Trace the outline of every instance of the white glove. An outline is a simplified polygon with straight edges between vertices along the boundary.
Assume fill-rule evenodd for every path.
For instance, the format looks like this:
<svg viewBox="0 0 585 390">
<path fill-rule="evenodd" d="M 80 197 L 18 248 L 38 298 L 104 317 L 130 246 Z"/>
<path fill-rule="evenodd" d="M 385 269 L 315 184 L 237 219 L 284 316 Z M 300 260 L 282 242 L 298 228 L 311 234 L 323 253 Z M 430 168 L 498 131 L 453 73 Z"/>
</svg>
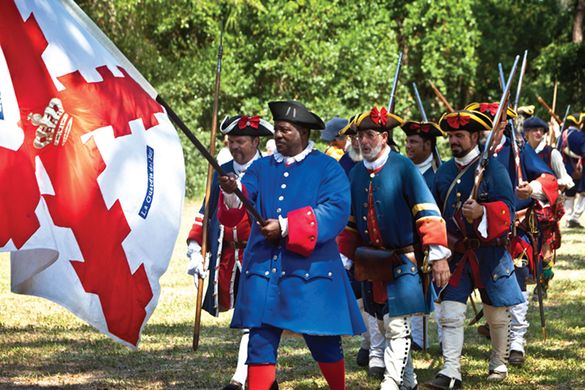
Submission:
<svg viewBox="0 0 585 390">
<path fill-rule="evenodd" d="M 197 284 L 198 278 L 204 279 L 207 275 L 207 271 L 203 268 L 203 258 L 201 252 L 201 248 L 199 244 L 195 241 L 190 241 L 188 246 L 187 255 L 189 261 L 187 271 L 188 274 L 194 276 Z"/>
<path fill-rule="evenodd" d="M 352 260 L 340 253 L 340 255 L 344 268 L 349 271 L 351 268 L 353 264 Z"/>
</svg>

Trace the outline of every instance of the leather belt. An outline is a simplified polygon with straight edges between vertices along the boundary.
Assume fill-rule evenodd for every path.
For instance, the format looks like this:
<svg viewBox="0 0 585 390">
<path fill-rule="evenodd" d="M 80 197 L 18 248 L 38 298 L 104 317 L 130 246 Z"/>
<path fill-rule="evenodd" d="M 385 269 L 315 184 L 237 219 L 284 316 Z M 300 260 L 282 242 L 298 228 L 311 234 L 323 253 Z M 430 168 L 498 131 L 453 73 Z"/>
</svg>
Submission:
<svg viewBox="0 0 585 390">
<path fill-rule="evenodd" d="M 458 253 L 463 253 L 470 249 L 477 249 L 481 247 L 501 247 L 499 246 L 507 247 L 511 241 L 506 237 L 502 237 L 489 241 L 482 241 L 478 239 L 470 239 L 468 238 L 462 239 L 456 242 L 453 248 L 454 251 Z"/>
</svg>

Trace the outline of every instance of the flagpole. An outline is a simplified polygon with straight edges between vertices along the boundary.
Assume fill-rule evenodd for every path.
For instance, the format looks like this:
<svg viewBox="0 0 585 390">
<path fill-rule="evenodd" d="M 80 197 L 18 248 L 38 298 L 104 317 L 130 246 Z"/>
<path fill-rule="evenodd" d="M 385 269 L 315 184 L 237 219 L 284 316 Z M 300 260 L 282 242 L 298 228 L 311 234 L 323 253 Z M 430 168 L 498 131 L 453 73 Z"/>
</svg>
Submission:
<svg viewBox="0 0 585 390">
<path fill-rule="evenodd" d="M 221 63 L 223 52 L 222 39 L 223 41 L 223 23 L 221 23 L 220 39 L 220 43 L 218 48 L 214 95 L 212 122 L 210 138 L 210 146 L 209 151 L 212 156 L 215 156 L 218 113 L 219 95 L 221 76 Z M 208 242 L 208 234 L 209 216 L 210 212 L 209 207 L 212 179 L 213 181 L 213 167 L 210 163 L 208 167 L 206 187 L 205 191 L 204 210 L 204 217 L 202 223 L 202 232 L 201 253 L 203 260 L 203 269 L 205 269 L 208 249 L 207 240 Z M 204 279 L 199 277 L 197 292 L 196 307 L 194 324 L 192 345 L 193 351 L 197 351 L 199 345 L 201 322 L 201 315 L 204 285 Z"/>
</svg>

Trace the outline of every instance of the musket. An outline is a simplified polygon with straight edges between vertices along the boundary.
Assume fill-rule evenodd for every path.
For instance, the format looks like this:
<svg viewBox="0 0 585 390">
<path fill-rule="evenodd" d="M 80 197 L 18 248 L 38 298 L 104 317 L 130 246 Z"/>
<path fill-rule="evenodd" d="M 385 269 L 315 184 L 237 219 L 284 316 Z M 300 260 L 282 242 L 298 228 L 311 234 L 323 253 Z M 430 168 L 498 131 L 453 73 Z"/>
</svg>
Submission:
<svg viewBox="0 0 585 390">
<path fill-rule="evenodd" d="M 519 103 L 519 100 L 521 92 L 523 80 L 525 73 L 527 65 L 527 55 L 528 51 L 526 50 L 525 50 L 523 58 L 517 87 L 516 94 L 513 107 L 514 111 L 517 111 Z"/>
<path fill-rule="evenodd" d="M 428 122 L 428 118 L 425 111 L 423 103 L 418 90 L 417 86 L 415 82 L 413 82 L 412 85 L 415 96 L 419 110 L 421 113 L 422 120 L 425 122 Z M 442 163 L 440 153 L 436 144 L 433 150 L 433 158 L 435 161 L 437 167 L 440 167 Z"/>
<path fill-rule="evenodd" d="M 429 83 L 436 96 L 438 99 L 447 109 L 451 113 L 455 111 L 452 106 L 448 103 L 447 99 L 444 96 L 438 89 L 430 79 Z"/>
<path fill-rule="evenodd" d="M 483 151 L 475 171 L 474 185 L 470 195 L 470 199 L 477 200 L 479 189 L 481 183 L 490 157 L 492 153 L 492 145 L 494 141 L 494 135 L 496 132 L 500 132 L 499 125 L 503 116 L 506 112 L 510 93 L 511 82 L 516 72 L 519 56 L 516 56 L 515 60 L 509 75 L 508 82 L 504 84 L 505 88 L 499 103 L 498 109 L 493 120 L 492 130 L 488 135 L 485 147 Z"/>
<path fill-rule="evenodd" d="M 202 231 L 201 254 L 204 262 L 203 267 L 205 270 L 205 261 L 207 253 L 207 240 L 210 209 L 209 208 L 210 195 L 214 168 L 221 177 L 227 175 L 214 158 L 217 129 L 217 124 L 219 100 L 219 94 L 221 78 L 221 64 L 223 53 L 223 23 L 221 24 L 220 41 L 218 49 L 214 91 L 214 99 L 209 151 L 205 148 L 183 122 L 161 97 L 157 95 L 157 100 L 167 111 L 169 117 L 184 133 L 187 137 L 196 147 L 199 151 L 209 162 L 207 176 L 204 205 L 204 216 L 202 224 Z M 202 301 L 203 301 L 204 279 L 199 276 L 197 291 L 195 317 L 193 331 L 192 350 L 197 351 L 199 345 L 200 333 Z M 240 198 L 247 209 L 257 218 L 259 222 L 263 221 L 259 214 L 240 191 L 236 189 L 236 195 Z"/>
<path fill-rule="evenodd" d="M 223 53 L 223 24 L 222 22 L 220 34 L 220 43 L 218 48 L 216 74 L 215 80 L 213 109 L 209 151 L 212 156 L 215 156 L 218 112 L 220 84 L 221 80 L 221 64 Z M 211 190 L 211 186 L 213 179 L 213 167 L 210 163 L 208 167 L 204 203 L 204 215 L 202 223 L 202 232 L 201 253 L 203 260 L 202 268 L 206 268 L 206 263 L 208 247 L 207 242 L 210 209 L 209 205 Z M 199 343 L 202 303 L 204 287 L 204 279 L 199 277 L 196 302 L 196 308 L 193 332 L 193 338 L 192 345 L 193 351 L 197 351 Z"/>
<path fill-rule="evenodd" d="M 393 113 L 394 113 L 395 105 L 395 97 L 397 86 L 399 75 L 400 73 L 403 54 L 402 50 L 399 54 L 395 70 L 394 79 L 393 79 L 391 92 L 388 104 L 388 112 Z"/>
<path fill-rule="evenodd" d="M 552 106 L 551 108 L 554 113 L 556 110 L 557 95 L 558 87 L 558 82 L 556 79 L 554 84 L 553 91 L 553 95 Z M 549 135 L 548 144 L 554 147 L 555 141 L 555 133 L 549 129 Z M 551 122 L 553 118 L 551 116 Z"/>
<path fill-rule="evenodd" d="M 546 109 L 550 116 L 554 118 L 557 123 L 558 123 L 560 127 L 562 124 L 561 118 L 557 115 L 541 96 L 537 95 L 537 101 Z"/>
<path fill-rule="evenodd" d="M 510 132 L 511 144 L 513 155 L 516 174 L 519 186 L 523 181 L 523 176 L 521 167 L 520 156 L 520 152 L 519 143 L 522 138 L 521 134 L 518 134 L 517 129 L 512 119 L 509 119 L 508 122 L 511 131 Z M 521 89 L 521 82 L 523 78 L 522 70 L 526 71 L 525 70 L 526 64 L 525 65 L 527 50 L 525 53 L 522 66 L 517 89 L 516 99 L 519 99 L 519 93 Z M 499 67 L 500 83 L 502 86 L 503 91 L 505 86 L 504 81 L 504 75 L 502 65 L 500 62 L 497 67 Z M 516 107 L 518 103 L 517 100 L 515 103 Z"/>
</svg>

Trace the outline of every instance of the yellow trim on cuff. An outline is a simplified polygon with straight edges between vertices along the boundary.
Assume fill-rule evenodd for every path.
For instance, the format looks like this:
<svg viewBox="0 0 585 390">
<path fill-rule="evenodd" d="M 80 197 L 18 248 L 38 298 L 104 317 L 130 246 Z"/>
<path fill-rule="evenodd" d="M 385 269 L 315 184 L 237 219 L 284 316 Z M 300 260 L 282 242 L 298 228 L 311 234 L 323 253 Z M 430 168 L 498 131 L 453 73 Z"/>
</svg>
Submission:
<svg viewBox="0 0 585 390">
<path fill-rule="evenodd" d="M 437 205 L 433 203 L 419 203 L 421 204 L 416 204 L 412 209 L 412 213 L 415 217 L 417 213 L 421 211 L 428 210 L 432 210 L 438 212 L 440 215 L 440 211 Z"/>
</svg>

